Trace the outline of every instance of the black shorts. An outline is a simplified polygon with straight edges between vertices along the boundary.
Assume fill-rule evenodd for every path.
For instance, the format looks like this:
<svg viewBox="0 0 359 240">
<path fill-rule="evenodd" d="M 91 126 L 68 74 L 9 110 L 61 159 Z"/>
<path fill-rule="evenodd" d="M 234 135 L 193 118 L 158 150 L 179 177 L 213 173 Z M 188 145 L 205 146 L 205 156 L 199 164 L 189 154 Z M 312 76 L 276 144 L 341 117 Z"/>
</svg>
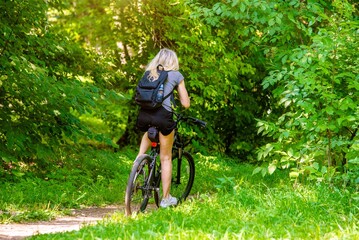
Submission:
<svg viewBox="0 0 359 240">
<path fill-rule="evenodd" d="M 140 109 L 136 124 L 137 128 L 144 132 L 146 132 L 147 131 L 149 127 L 154 126 L 158 128 L 161 133 L 165 136 L 169 134 L 175 129 L 176 125 L 175 121 L 173 119 L 173 113 L 169 111 L 162 107 L 158 109 L 154 110 L 150 110 Z"/>
</svg>

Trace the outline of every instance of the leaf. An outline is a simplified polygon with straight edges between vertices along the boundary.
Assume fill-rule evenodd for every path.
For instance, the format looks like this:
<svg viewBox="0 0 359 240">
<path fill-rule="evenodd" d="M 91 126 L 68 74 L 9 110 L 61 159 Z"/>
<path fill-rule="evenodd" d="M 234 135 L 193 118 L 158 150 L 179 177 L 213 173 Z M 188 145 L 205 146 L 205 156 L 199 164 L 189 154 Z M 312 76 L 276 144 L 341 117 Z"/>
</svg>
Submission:
<svg viewBox="0 0 359 240">
<path fill-rule="evenodd" d="M 290 107 L 291 101 L 292 100 L 288 100 L 284 102 L 284 106 L 286 109 L 289 105 Z"/>
<path fill-rule="evenodd" d="M 284 55 L 281 60 L 282 64 L 285 64 L 287 62 L 288 56 L 289 55 Z"/>
<path fill-rule="evenodd" d="M 305 166 L 304 169 L 308 171 L 312 174 L 317 172 L 317 169 L 313 168 L 315 167 L 309 166 Z"/>
<path fill-rule="evenodd" d="M 289 157 L 293 157 L 294 156 L 294 152 L 292 148 L 289 148 L 288 152 L 287 152 Z"/>
<path fill-rule="evenodd" d="M 314 169 L 319 170 L 319 163 L 315 162 L 312 164 L 312 165 Z"/>
<path fill-rule="evenodd" d="M 18 170 L 12 170 L 11 173 L 17 177 L 20 178 L 26 174 Z"/>
<path fill-rule="evenodd" d="M 263 159 L 263 151 L 259 151 L 257 157 L 257 158 L 259 161 Z"/>
<path fill-rule="evenodd" d="M 241 1 L 240 6 L 240 10 L 241 12 L 245 12 L 246 8 L 246 7 L 243 1 L 242 3 Z"/>
<path fill-rule="evenodd" d="M 257 167 L 253 170 L 252 175 L 254 175 L 260 173 L 262 169 L 262 167 Z"/>
<path fill-rule="evenodd" d="M 265 147 L 265 149 L 263 155 L 264 158 L 268 156 L 269 152 L 273 149 L 273 145 L 269 144 L 268 143 Z"/>
<path fill-rule="evenodd" d="M 274 173 L 274 172 L 277 168 L 276 165 L 272 164 L 271 163 L 268 167 L 268 172 L 270 175 Z"/>
<path fill-rule="evenodd" d="M 289 173 L 289 177 L 292 178 L 298 178 L 299 177 L 299 173 L 295 171 L 293 171 Z"/>
<path fill-rule="evenodd" d="M 0 151 L 0 153 L 1 159 L 7 163 L 10 163 L 11 161 L 15 162 L 17 161 L 16 157 L 13 156 L 7 153 L 3 152 Z"/>
<path fill-rule="evenodd" d="M 334 108 L 331 106 L 327 106 L 325 110 L 329 115 L 333 115 L 334 111 Z"/>
<path fill-rule="evenodd" d="M 356 157 L 356 158 L 348 160 L 348 163 L 355 164 L 359 165 L 359 157 Z"/>
<path fill-rule="evenodd" d="M 259 127 L 257 133 L 260 134 L 265 128 L 266 127 L 263 126 Z"/>
<path fill-rule="evenodd" d="M 238 5 L 239 0 L 233 0 L 231 6 L 234 7 Z"/>
<path fill-rule="evenodd" d="M 222 13 L 221 5 L 222 4 L 219 3 L 215 4 L 213 8 L 216 14 L 219 15 Z"/>
<path fill-rule="evenodd" d="M 269 26 L 273 26 L 275 24 L 275 20 L 274 19 L 270 19 L 268 22 L 268 23 Z"/>
</svg>

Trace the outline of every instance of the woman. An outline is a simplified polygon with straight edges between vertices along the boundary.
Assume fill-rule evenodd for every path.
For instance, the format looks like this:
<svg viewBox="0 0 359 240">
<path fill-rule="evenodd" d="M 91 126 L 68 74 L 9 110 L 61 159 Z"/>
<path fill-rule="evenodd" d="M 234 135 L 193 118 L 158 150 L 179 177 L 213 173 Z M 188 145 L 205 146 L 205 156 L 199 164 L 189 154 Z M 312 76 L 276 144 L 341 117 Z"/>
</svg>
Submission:
<svg viewBox="0 0 359 240">
<path fill-rule="evenodd" d="M 173 115 L 171 105 L 171 98 L 169 97 L 162 102 L 162 107 L 154 110 L 149 110 L 141 109 L 138 116 L 137 126 L 141 131 L 145 132 L 142 138 L 138 156 L 145 153 L 149 149 L 151 142 L 147 135 L 148 126 L 156 126 L 159 130 L 160 150 L 161 172 L 161 176 L 163 192 L 163 197 L 160 206 L 165 207 L 177 205 L 177 198 L 170 196 L 170 190 L 172 171 L 172 147 L 174 140 L 174 133 L 175 123 L 173 119 Z M 157 70 L 159 66 L 163 68 L 163 70 L 168 71 L 168 77 L 164 84 L 164 92 L 163 96 L 165 96 L 172 92 L 176 87 L 181 105 L 185 108 L 189 108 L 190 104 L 190 100 L 186 89 L 183 75 L 179 71 L 179 65 L 177 56 L 175 52 L 165 48 L 160 50 L 147 67 L 146 71 L 150 71 L 149 78 L 154 81 L 158 79 L 159 75 Z"/>
</svg>

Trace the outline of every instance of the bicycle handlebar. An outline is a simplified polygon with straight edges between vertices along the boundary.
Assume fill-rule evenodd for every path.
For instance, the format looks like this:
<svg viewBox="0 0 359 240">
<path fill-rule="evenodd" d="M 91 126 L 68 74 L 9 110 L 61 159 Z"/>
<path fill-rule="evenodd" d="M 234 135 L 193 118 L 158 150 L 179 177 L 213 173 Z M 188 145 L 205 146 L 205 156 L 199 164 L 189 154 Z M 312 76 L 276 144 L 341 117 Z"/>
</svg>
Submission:
<svg viewBox="0 0 359 240">
<path fill-rule="evenodd" d="M 189 121 L 190 120 L 195 124 L 201 127 L 205 128 L 207 124 L 207 122 L 203 121 L 202 120 L 191 117 L 188 117 Z"/>
<path fill-rule="evenodd" d="M 177 113 L 173 113 L 178 117 L 177 122 L 184 121 L 188 122 L 189 123 L 193 123 L 201 127 L 205 128 L 207 124 L 207 122 L 201 120 L 193 117 L 182 116 L 184 115 Z"/>
</svg>

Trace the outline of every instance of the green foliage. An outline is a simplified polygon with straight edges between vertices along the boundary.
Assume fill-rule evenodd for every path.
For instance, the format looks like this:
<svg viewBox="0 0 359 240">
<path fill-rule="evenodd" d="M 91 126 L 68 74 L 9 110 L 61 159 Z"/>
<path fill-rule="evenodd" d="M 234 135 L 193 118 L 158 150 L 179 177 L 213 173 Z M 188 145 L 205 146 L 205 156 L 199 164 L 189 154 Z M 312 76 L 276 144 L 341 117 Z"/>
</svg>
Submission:
<svg viewBox="0 0 359 240">
<path fill-rule="evenodd" d="M 144 70 L 139 67 L 148 63 L 149 59 L 162 47 L 168 47 L 173 49 L 177 52 L 180 59 L 181 70 L 185 77 L 187 86 L 192 100 L 190 113 L 204 119 L 209 122 L 208 138 L 202 144 L 213 150 L 233 154 L 238 154 L 245 159 L 258 142 L 255 132 L 255 117 L 261 117 L 266 102 L 260 86 L 261 78 L 265 76 L 264 72 L 256 73 L 255 68 L 260 60 L 246 56 L 248 50 L 240 46 L 247 40 L 247 47 L 250 40 L 247 34 L 242 34 L 240 30 L 246 27 L 245 23 L 236 21 L 232 19 L 228 29 L 212 24 L 208 25 L 208 18 L 201 14 L 201 9 L 212 4 L 208 2 L 203 7 L 190 1 L 153 1 L 149 2 L 129 1 L 105 1 L 93 6 L 90 1 L 79 1 L 74 5 L 70 1 L 64 5 L 69 14 L 64 15 L 58 14 L 58 19 L 55 23 L 73 33 L 73 38 L 101 52 L 114 56 L 114 63 L 129 80 L 117 85 L 118 89 L 133 94 L 134 87 Z M 137 143 L 133 138 L 136 134 L 133 126 L 136 119 L 137 109 L 133 104 L 131 99 L 128 117 L 127 132 L 123 135 L 129 143 Z M 97 22 L 95 26 L 88 28 L 89 22 Z M 234 34 L 240 34 L 240 38 L 230 38 Z M 218 114 L 224 118 L 219 119 Z"/>
<path fill-rule="evenodd" d="M 261 76 L 265 76 L 265 72 L 258 73 L 255 68 L 261 64 L 261 56 L 256 52 L 249 53 L 248 44 L 252 39 L 242 30 L 246 28 L 246 23 L 238 20 L 235 15 L 239 13 L 236 8 L 227 8 L 228 3 L 214 3 L 210 1 L 203 3 L 188 1 L 184 18 L 187 22 L 182 21 L 177 24 L 186 29 L 185 33 L 170 32 L 168 36 L 177 40 L 178 51 L 192 101 L 191 111 L 205 119 L 209 122 L 208 137 L 205 141 L 210 149 L 229 154 L 235 154 L 243 160 L 249 157 L 252 150 L 260 142 L 255 133 L 255 122 L 254 118 L 262 116 L 266 105 L 265 94 L 260 88 Z"/>
<path fill-rule="evenodd" d="M 6 1 L 1 7 L 1 22 L 0 26 L 2 34 L 0 42 L 0 109 L 0 122 L 1 126 L 0 135 L 0 150 L 1 162 L 0 177 L 14 174 L 19 176 L 22 164 L 36 164 L 40 169 L 50 162 L 59 161 L 60 148 L 70 143 L 75 149 L 81 139 L 99 139 L 102 143 L 110 136 L 99 135 L 80 120 L 79 115 L 91 112 L 97 108 L 108 108 L 124 98 L 106 88 L 110 87 L 109 79 L 113 74 L 98 64 L 104 60 L 92 53 L 83 49 L 80 45 L 69 41 L 66 35 L 59 35 L 52 29 L 47 17 L 48 6 L 45 1 Z M 102 119 L 106 119 L 103 112 Z M 111 139 L 107 142 L 111 144 Z"/>
<path fill-rule="evenodd" d="M 38 220 L 47 220 L 52 219 L 61 214 L 65 214 L 68 209 L 75 208 L 79 208 L 83 206 L 100 206 L 106 204 L 111 204 L 122 203 L 124 198 L 125 188 L 128 176 L 135 153 L 132 151 L 127 152 L 123 151 L 119 154 L 103 150 L 95 150 L 88 148 L 86 152 L 74 155 L 66 161 L 66 165 L 53 166 L 41 175 L 35 175 L 28 172 L 22 178 L 15 182 L 2 182 L 0 186 L 0 222 L 4 223 L 15 222 L 22 222 Z"/>
<path fill-rule="evenodd" d="M 324 1 L 272 1 L 256 0 L 196 1 L 190 0 L 172 1 L 122 1 L 108 0 L 97 2 L 86 0 L 68 1 L 5 1 L 1 6 L 0 69 L 0 148 L 1 160 L 0 177 L 9 180 L 23 176 L 28 171 L 47 171 L 50 165 L 66 162 L 67 156 L 89 144 L 96 147 L 113 147 L 137 144 L 139 138 L 135 126 L 137 111 L 133 98 L 134 87 L 143 72 L 143 68 L 161 47 L 170 47 L 178 53 L 180 64 L 192 102 L 188 113 L 209 122 L 208 129 L 198 134 L 192 148 L 203 153 L 213 152 L 235 156 L 238 161 L 258 161 L 264 165 L 254 171 L 264 175 L 282 168 L 291 168 L 291 177 L 303 176 L 320 181 L 338 179 L 340 184 L 354 184 L 359 181 L 357 160 L 358 152 L 358 16 L 357 3 L 350 0 Z M 189 135 L 194 133 L 186 128 Z"/>
<path fill-rule="evenodd" d="M 338 171 L 351 176 L 352 183 L 357 182 L 357 166 L 348 163 L 353 161 L 359 155 L 357 144 L 358 139 L 357 132 L 359 124 L 358 65 L 358 22 L 353 18 L 354 6 L 343 0 L 341 4 L 333 3 L 332 12 L 326 13 L 317 2 L 306 6 L 298 4 L 298 8 L 305 8 L 310 12 L 299 21 L 294 21 L 294 23 L 306 40 L 302 42 L 300 46 L 293 47 L 290 52 L 283 51 L 277 46 L 271 50 L 277 52 L 273 60 L 274 65 L 282 65 L 281 68 L 276 67 L 263 82 L 263 88 L 272 88 L 272 96 L 278 105 L 273 105 L 267 121 L 258 120 L 258 132 L 271 137 L 274 141 L 263 146 L 258 152 L 258 160 L 267 162 L 264 168 L 258 168 L 255 172 L 273 173 L 276 168 L 292 168 L 291 177 L 296 178 L 301 174 L 320 181 L 333 179 Z M 348 178 L 344 178 L 343 185 L 347 184 Z"/>
</svg>

